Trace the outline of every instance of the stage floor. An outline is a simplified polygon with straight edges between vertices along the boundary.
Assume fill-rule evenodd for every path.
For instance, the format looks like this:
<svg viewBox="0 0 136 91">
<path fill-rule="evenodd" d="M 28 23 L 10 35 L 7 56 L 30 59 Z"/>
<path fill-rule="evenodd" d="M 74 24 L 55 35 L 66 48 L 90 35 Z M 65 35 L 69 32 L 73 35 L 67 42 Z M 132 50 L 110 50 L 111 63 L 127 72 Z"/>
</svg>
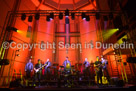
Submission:
<svg viewBox="0 0 136 91">
<path fill-rule="evenodd" d="M 124 84 L 126 85 L 122 87 L 118 87 L 114 85 L 111 85 L 107 86 L 109 85 L 97 86 L 98 85 L 92 86 L 87 86 L 73 87 L 74 88 L 69 87 L 65 87 L 61 86 L 63 87 L 50 86 L 52 87 L 48 86 L 42 86 L 28 87 L 24 87 L 14 88 L 10 88 L 10 90 L 26 90 L 24 91 L 29 90 L 81 90 L 79 91 L 83 90 L 81 91 L 85 90 L 96 91 L 96 90 L 105 91 L 113 91 L 117 90 L 124 91 L 131 91 L 131 88 L 133 91 L 136 87 L 136 84 L 135 86 L 130 84 Z"/>
</svg>

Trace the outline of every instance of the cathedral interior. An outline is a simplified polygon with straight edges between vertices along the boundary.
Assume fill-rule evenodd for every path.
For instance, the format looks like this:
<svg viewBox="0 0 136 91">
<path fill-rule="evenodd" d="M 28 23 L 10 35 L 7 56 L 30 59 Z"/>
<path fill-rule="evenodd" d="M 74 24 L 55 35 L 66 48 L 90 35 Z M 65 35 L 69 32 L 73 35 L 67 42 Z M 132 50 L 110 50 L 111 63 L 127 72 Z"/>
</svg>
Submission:
<svg viewBox="0 0 136 91">
<path fill-rule="evenodd" d="M 43 89 L 47 90 L 50 89 L 54 89 L 55 87 L 59 87 L 59 89 L 70 89 L 74 88 L 87 89 L 96 89 L 100 88 L 104 89 L 107 88 L 108 90 L 113 88 L 120 89 L 130 88 L 136 86 L 136 27 L 136 10 L 134 0 L 0 0 L 0 40 L 0 88 L 5 88 L 22 89 L 30 88 L 38 90 Z M 41 85 L 39 88 L 36 83 L 36 85 L 32 87 L 34 71 L 31 72 L 31 79 L 29 80 L 26 79 L 26 74 L 25 67 L 29 60 L 30 58 L 34 68 L 39 61 L 44 65 L 47 59 L 51 62 L 50 71 L 50 79 L 42 77 L 41 80 Z M 103 73 L 102 80 L 103 86 L 101 87 L 97 86 L 97 77 L 95 69 L 95 63 L 98 56 L 101 60 L 102 55 L 107 61 L 107 68 L 111 83 L 109 83 L 107 78 Z M 70 61 L 72 72 L 70 75 L 71 79 L 70 78 L 71 84 L 67 88 L 63 87 L 63 81 L 66 77 L 65 73 L 61 72 L 64 68 L 63 63 L 68 57 L 69 62 Z M 89 70 L 87 74 L 91 73 L 90 76 L 84 74 L 84 61 L 87 59 L 89 63 Z M 39 70 L 42 70 L 42 74 L 44 74 L 44 66 Z M 85 76 L 89 76 L 89 80 L 86 80 Z M 62 74 L 62 79 L 60 80 L 61 76 Z"/>
</svg>

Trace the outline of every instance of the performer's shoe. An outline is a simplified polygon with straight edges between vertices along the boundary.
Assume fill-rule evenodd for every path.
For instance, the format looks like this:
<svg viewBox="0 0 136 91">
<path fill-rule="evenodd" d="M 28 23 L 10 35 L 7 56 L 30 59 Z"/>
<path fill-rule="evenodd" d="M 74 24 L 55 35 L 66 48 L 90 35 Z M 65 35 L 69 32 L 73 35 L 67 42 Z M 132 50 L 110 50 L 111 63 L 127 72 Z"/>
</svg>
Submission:
<svg viewBox="0 0 136 91">
<path fill-rule="evenodd" d="M 36 86 L 36 84 L 33 84 L 33 86 Z"/>
<path fill-rule="evenodd" d="M 40 87 L 41 86 L 40 82 L 38 86 Z"/>
<path fill-rule="evenodd" d="M 69 85 L 65 84 L 64 87 L 67 87 Z"/>
<path fill-rule="evenodd" d="M 98 87 L 101 88 L 104 86 L 102 84 L 98 84 Z"/>
</svg>

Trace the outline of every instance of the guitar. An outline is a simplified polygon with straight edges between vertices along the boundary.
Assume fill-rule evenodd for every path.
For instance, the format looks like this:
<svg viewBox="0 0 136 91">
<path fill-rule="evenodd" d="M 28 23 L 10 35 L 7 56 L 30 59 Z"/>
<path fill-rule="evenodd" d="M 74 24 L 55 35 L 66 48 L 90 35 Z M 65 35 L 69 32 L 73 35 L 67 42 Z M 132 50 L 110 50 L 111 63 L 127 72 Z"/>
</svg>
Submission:
<svg viewBox="0 0 136 91">
<path fill-rule="evenodd" d="M 98 72 L 100 71 L 100 67 L 101 69 L 105 64 L 104 62 L 103 64 L 99 64 L 95 66 L 95 71 Z"/>
<path fill-rule="evenodd" d="M 66 64 L 66 69 L 70 69 L 71 67 L 69 63 Z"/>
<path fill-rule="evenodd" d="M 39 72 L 40 69 L 47 65 L 48 64 L 44 64 L 42 67 L 38 68 L 39 69 L 34 68 L 35 73 Z"/>
</svg>

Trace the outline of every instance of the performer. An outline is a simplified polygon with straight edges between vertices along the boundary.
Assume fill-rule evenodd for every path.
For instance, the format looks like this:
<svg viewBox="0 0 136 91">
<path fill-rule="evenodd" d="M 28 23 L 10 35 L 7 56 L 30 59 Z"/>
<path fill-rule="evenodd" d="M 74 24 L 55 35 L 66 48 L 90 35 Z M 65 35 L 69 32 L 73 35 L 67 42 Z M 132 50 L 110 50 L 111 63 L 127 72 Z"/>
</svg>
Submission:
<svg viewBox="0 0 136 91">
<path fill-rule="evenodd" d="M 51 63 L 49 59 L 47 59 L 46 63 L 45 61 L 46 66 L 45 67 L 45 75 L 46 79 L 50 79 L 51 72 L 50 71 Z"/>
<path fill-rule="evenodd" d="M 63 63 L 65 75 L 64 81 L 65 87 L 71 86 L 70 85 L 70 80 L 71 68 L 71 64 L 69 60 L 68 61 L 68 57 L 66 57 L 66 59 Z"/>
<path fill-rule="evenodd" d="M 33 65 L 31 61 L 31 59 L 29 59 L 29 60 L 25 67 L 26 77 L 27 79 L 31 78 L 31 73 L 33 70 Z"/>
<path fill-rule="evenodd" d="M 101 61 L 103 65 L 103 70 L 102 68 L 103 71 L 106 75 L 107 79 L 110 85 L 110 78 L 107 68 L 108 61 L 107 60 L 102 57 L 104 56 L 101 56 Z"/>
<path fill-rule="evenodd" d="M 87 58 L 85 58 L 85 60 L 83 64 L 84 64 L 84 68 L 83 73 L 84 71 L 84 76 L 89 76 L 90 79 L 90 64 Z"/>
<path fill-rule="evenodd" d="M 97 78 L 97 83 L 99 86 L 99 79 L 101 83 L 102 86 L 102 65 L 101 61 L 100 61 L 98 56 L 95 58 L 97 59 L 95 63 L 94 64 L 95 69 Z"/>
<path fill-rule="evenodd" d="M 38 63 L 36 64 L 34 69 L 35 71 L 34 79 L 34 83 L 35 85 L 35 80 L 38 79 L 39 85 L 40 87 L 40 83 L 42 72 L 42 67 L 43 67 L 41 63 L 41 61 L 42 60 L 38 59 Z"/>
<path fill-rule="evenodd" d="M 66 59 L 63 63 L 65 73 L 66 72 L 71 73 L 71 64 L 69 60 L 68 61 L 68 57 L 66 57 Z"/>
</svg>

